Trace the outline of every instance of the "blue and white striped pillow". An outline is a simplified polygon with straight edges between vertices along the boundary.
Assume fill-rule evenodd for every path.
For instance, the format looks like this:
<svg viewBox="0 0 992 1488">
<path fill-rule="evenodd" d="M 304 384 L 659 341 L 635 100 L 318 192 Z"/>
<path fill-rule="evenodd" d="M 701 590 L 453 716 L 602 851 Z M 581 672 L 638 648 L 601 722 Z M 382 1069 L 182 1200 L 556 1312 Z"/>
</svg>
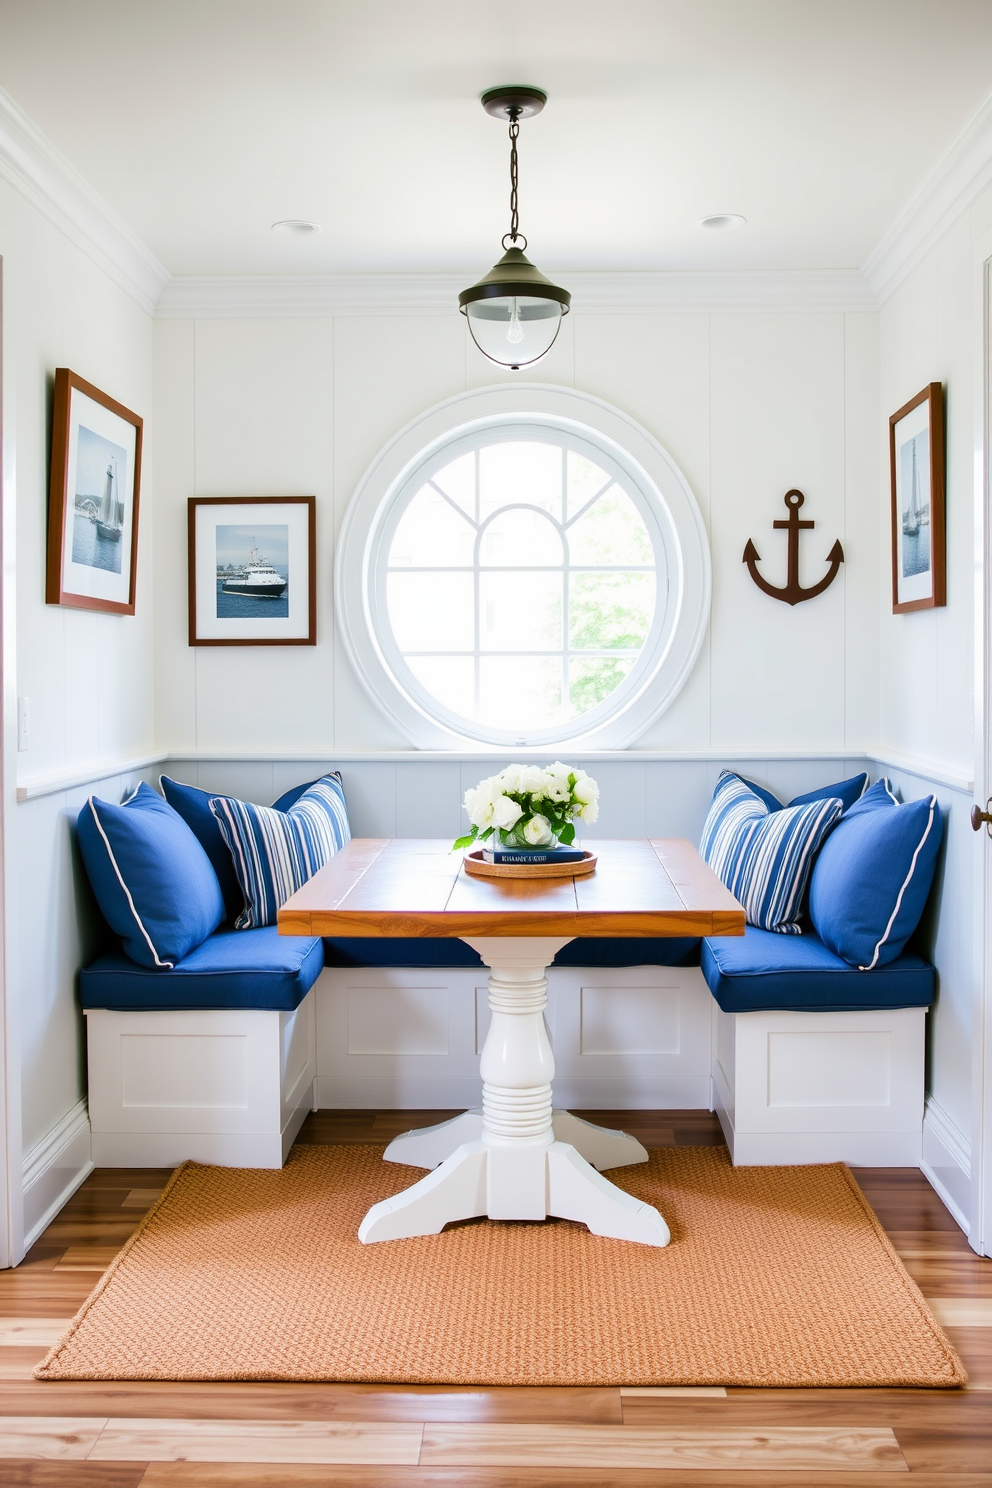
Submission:
<svg viewBox="0 0 992 1488">
<path fill-rule="evenodd" d="M 210 809 L 231 852 L 238 881 L 245 898 L 245 907 L 234 922 L 239 930 L 275 924 L 278 909 L 351 838 L 350 829 L 340 777 L 333 772 L 311 785 L 287 811 L 259 806 L 230 797 L 211 797 Z"/>
<path fill-rule="evenodd" d="M 765 803 L 741 778 L 729 771 L 721 772 L 699 846 L 703 858 L 744 907 L 748 923 L 766 930 L 792 934 L 801 934 L 799 919 L 812 866 L 819 848 L 843 812 L 843 801 L 833 797 L 770 812 Z"/>
</svg>

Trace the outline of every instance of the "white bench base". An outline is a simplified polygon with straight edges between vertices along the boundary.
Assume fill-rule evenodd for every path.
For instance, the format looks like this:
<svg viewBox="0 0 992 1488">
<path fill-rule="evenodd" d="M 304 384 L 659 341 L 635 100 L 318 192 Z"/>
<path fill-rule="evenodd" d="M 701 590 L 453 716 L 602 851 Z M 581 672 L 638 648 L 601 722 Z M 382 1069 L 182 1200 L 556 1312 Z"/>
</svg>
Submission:
<svg viewBox="0 0 992 1488">
<path fill-rule="evenodd" d="M 281 1168 L 308 1111 L 312 1109 L 316 1075 L 315 998 L 312 990 L 294 1013 L 264 1010 L 118 1012 L 100 1009 L 86 1011 L 92 1158 L 97 1166 L 173 1166 L 187 1159 L 224 1166 Z"/>
<path fill-rule="evenodd" d="M 728 1014 L 716 1009 L 713 1069 L 714 1103 L 735 1165 L 776 1165 L 842 1161 L 859 1166 L 920 1166 L 924 1096 L 925 1008 L 871 1012 L 756 1012 Z"/>
</svg>

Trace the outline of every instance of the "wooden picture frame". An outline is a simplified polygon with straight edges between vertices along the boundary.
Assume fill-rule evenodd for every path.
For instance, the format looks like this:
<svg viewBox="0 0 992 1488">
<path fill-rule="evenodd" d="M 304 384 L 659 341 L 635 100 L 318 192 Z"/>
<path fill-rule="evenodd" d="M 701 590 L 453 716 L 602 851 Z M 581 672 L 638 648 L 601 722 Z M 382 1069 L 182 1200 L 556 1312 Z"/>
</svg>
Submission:
<svg viewBox="0 0 992 1488">
<path fill-rule="evenodd" d="M 944 409 L 941 384 L 934 381 L 898 410 L 889 420 L 892 566 L 892 608 L 895 615 L 946 605 Z"/>
<path fill-rule="evenodd" d="M 47 556 L 46 603 L 122 615 L 134 615 L 143 419 L 67 368 L 57 368 L 55 378 Z"/>
<path fill-rule="evenodd" d="M 316 500 L 314 496 L 275 496 L 271 497 L 195 497 L 188 500 L 189 646 L 295 646 L 316 644 Z"/>
</svg>

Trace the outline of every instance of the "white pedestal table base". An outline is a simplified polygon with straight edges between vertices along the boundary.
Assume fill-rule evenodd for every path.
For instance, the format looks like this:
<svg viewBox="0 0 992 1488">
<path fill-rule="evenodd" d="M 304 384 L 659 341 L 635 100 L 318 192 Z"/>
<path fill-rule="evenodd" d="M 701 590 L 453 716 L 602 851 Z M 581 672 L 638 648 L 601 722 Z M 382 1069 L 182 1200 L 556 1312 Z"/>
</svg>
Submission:
<svg viewBox="0 0 992 1488">
<path fill-rule="evenodd" d="M 670 1230 L 657 1210 L 614 1186 L 596 1170 L 647 1161 L 648 1155 L 640 1143 L 625 1134 L 592 1125 L 567 1112 L 552 1110 L 551 1085 L 555 1065 L 543 1017 L 547 986 L 544 970 L 567 939 L 469 939 L 490 969 L 489 997 L 492 1019 L 480 1062 L 483 1085 L 483 1108 L 467 1112 L 447 1123 L 403 1134 L 387 1147 L 386 1160 L 435 1169 L 412 1187 L 371 1207 L 359 1228 L 359 1239 L 366 1243 L 438 1233 L 449 1223 L 481 1216 L 504 1220 L 543 1220 L 549 1215 L 585 1223 L 593 1234 L 658 1246 L 669 1244 Z"/>
</svg>

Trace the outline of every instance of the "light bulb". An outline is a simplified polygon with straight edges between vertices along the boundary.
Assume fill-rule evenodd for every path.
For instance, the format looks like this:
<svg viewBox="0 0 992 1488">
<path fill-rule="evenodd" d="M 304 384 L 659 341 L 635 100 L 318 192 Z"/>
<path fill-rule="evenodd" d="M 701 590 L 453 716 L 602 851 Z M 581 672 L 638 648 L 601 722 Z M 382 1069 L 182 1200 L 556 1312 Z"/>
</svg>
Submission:
<svg viewBox="0 0 992 1488">
<path fill-rule="evenodd" d="M 507 333 L 507 341 L 514 345 L 520 344 L 524 339 L 524 331 L 519 318 L 517 297 L 513 301 L 513 306 Z"/>
</svg>

